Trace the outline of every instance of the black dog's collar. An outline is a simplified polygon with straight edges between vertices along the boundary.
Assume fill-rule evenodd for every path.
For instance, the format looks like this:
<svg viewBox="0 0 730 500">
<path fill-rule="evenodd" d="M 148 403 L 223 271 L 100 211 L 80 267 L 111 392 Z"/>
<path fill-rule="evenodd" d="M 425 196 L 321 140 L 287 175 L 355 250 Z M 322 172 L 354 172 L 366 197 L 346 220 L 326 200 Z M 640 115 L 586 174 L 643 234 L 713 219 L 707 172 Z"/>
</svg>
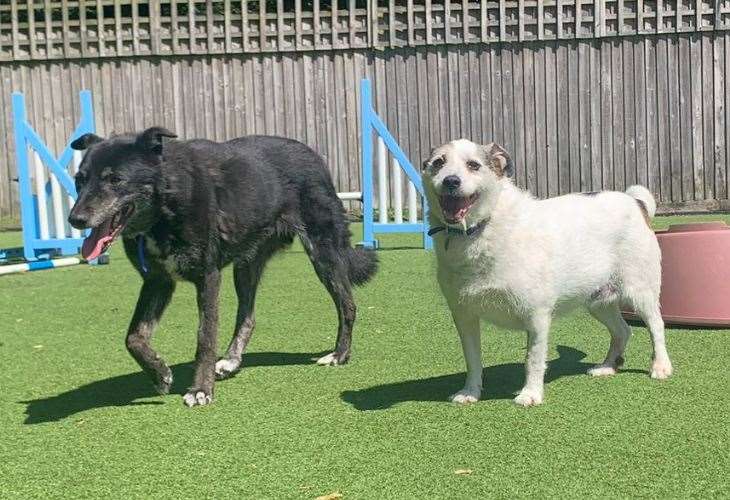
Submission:
<svg viewBox="0 0 730 500">
<path fill-rule="evenodd" d="M 452 234 L 462 236 L 470 237 L 482 231 L 488 223 L 490 219 L 485 219 L 475 225 L 470 227 L 465 230 L 449 226 L 435 226 L 430 229 L 427 234 L 431 236 L 442 231 L 446 231 L 446 239 L 444 245 L 445 250 L 449 249 L 450 238 Z"/>
</svg>

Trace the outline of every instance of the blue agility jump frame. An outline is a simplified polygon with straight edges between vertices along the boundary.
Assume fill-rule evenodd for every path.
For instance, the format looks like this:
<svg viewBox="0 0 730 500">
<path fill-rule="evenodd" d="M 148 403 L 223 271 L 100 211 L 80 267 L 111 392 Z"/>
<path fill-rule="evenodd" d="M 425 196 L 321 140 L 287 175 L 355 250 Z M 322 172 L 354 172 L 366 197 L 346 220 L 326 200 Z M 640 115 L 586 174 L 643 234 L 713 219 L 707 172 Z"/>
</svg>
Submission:
<svg viewBox="0 0 730 500">
<path fill-rule="evenodd" d="M 29 262 L 44 260 L 59 256 L 66 256 L 78 254 L 83 241 L 83 237 L 50 237 L 42 238 L 38 196 L 33 193 L 29 148 L 36 152 L 43 164 L 55 178 L 66 196 L 76 199 L 77 195 L 73 179 L 67 170 L 73 159 L 74 153 L 69 144 L 82 135 L 95 131 L 91 91 L 85 90 L 79 93 L 81 111 L 80 120 L 59 158 L 55 157 L 27 120 L 24 94 L 17 92 L 12 93 L 12 101 L 17 168 L 21 209 L 21 219 L 23 234 L 23 249 L 12 249 L 0 250 L 0 263 L 15 258 L 22 258 Z M 45 192 L 51 194 L 50 177 L 45 186 Z"/>
<path fill-rule="evenodd" d="M 371 85 L 369 79 L 362 79 L 361 84 L 361 117 L 362 167 L 363 231 L 363 240 L 360 244 L 367 248 L 378 248 L 378 241 L 375 236 L 378 233 L 422 233 L 424 249 L 433 249 L 432 239 L 428 234 L 428 208 L 420 175 L 413 166 L 373 107 Z M 374 214 L 373 131 L 377 134 L 384 143 L 420 196 L 422 204 L 422 221 L 406 223 L 375 222 Z M 383 211 L 383 206 L 378 208 Z"/>
</svg>

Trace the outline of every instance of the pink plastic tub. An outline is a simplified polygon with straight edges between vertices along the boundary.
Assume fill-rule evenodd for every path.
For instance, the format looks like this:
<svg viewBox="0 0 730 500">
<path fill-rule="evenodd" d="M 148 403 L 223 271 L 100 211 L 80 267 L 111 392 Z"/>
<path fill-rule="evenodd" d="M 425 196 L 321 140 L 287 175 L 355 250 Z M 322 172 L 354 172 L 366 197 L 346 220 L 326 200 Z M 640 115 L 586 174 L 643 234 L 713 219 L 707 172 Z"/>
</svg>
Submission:
<svg viewBox="0 0 730 500">
<path fill-rule="evenodd" d="M 685 224 L 672 226 L 667 230 L 656 232 L 662 255 L 662 269 L 661 306 L 663 318 L 666 324 L 701 326 L 730 326 L 730 227 L 723 222 Z M 624 312 L 626 319 L 638 319 L 632 312 Z"/>
</svg>

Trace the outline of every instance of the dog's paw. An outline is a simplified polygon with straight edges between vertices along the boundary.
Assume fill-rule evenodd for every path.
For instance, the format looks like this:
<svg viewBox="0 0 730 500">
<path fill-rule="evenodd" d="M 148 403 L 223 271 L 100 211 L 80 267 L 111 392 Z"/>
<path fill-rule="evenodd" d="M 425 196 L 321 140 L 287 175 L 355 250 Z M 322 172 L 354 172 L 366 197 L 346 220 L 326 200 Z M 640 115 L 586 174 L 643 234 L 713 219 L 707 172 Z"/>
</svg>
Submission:
<svg viewBox="0 0 730 500">
<path fill-rule="evenodd" d="M 164 395 L 168 394 L 172 384 L 173 380 L 173 376 L 171 370 L 168 368 L 165 374 L 158 378 L 154 385 L 155 389 L 160 395 Z"/>
<path fill-rule="evenodd" d="M 609 376 L 613 375 L 617 373 L 617 368 L 613 366 L 609 365 L 605 365 L 601 364 L 603 365 L 598 365 L 589 369 L 587 372 L 588 375 L 596 377 L 605 376 Z"/>
<path fill-rule="evenodd" d="M 332 352 L 316 360 L 316 364 L 323 366 L 336 366 L 346 364 L 349 360 L 349 354 L 341 354 L 336 352 Z"/>
<path fill-rule="evenodd" d="M 513 402 L 520 406 L 527 407 L 540 405 L 543 401 L 543 393 L 533 390 L 523 389 L 518 396 L 514 398 Z"/>
<path fill-rule="evenodd" d="M 451 402 L 459 404 L 470 404 L 479 401 L 481 394 L 481 390 L 476 390 L 464 388 L 458 392 L 450 396 L 449 399 Z"/>
<path fill-rule="evenodd" d="M 673 369 L 671 362 L 667 358 L 667 360 L 658 361 L 654 361 L 652 365 L 651 372 L 651 378 L 656 379 L 666 379 L 672 375 Z"/>
<path fill-rule="evenodd" d="M 230 377 L 234 375 L 238 372 L 240 368 L 241 362 L 236 360 L 226 359 L 225 358 L 217 361 L 215 367 L 215 376 L 217 380 L 222 380 Z"/>
<path fill-rule="evenodd" d="M 183 401 L 185 405 L 189 407 L 198 406 L 203 406 L 212 403 L 212 396 L 204 390 L 198 389 L 192 389 L 183 396 Z"/>
</svg>

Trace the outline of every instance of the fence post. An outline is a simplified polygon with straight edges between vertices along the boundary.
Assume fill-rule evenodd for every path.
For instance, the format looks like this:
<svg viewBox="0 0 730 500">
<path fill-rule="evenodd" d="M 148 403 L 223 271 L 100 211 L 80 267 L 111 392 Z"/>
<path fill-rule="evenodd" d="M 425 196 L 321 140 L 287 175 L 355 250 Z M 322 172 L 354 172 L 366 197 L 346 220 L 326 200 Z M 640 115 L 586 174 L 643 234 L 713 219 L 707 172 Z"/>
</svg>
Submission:
<svg viewBox="0 0 730 500">
<path fill-rule="evenodd" d="M 371 99 L 371 88 L 369 80 L 363 79 L 361 82 L 361 109 L 362 159 L 362 186 L 363 208 L 363 237 L 362 246 L 368 248 L 377 248 L 378 243 L 374 236 L 373 219 L 374 214 L 373 205 L 373 149 L 371 115 L 373 111 Z"/>
</svg>

